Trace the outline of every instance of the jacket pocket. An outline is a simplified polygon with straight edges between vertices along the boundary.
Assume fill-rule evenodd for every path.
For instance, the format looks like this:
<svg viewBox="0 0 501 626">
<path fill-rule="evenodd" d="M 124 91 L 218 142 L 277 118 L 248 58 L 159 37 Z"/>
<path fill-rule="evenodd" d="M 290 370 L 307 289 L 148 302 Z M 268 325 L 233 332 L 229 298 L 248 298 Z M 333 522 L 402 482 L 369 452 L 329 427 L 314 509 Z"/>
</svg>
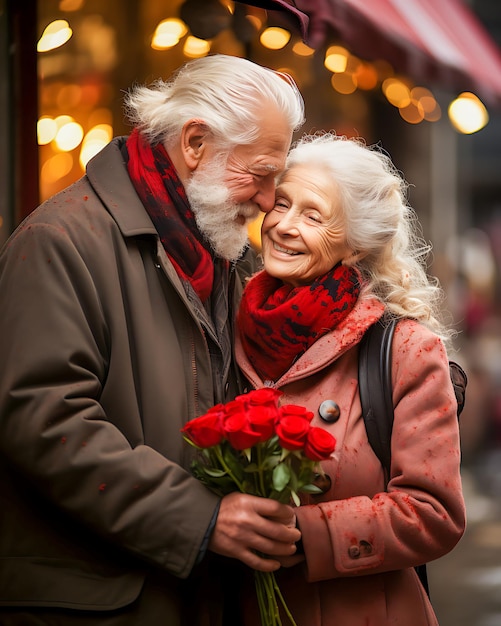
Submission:
<svg viewBox="0 0 501 626">
<path fill-rule="evenodd" d="M 98 568 L 81 561 L 47 558 L 13 557 L 0 559 L 0 606 L 23 607 L 31 606 L 44 607 L 55 607 L 90 610 L 112 610 L 126 606 L 137 599 L 144 582 L 144 573 L 137 571 L 125 571 L 108 567 Z"/>
</svg>

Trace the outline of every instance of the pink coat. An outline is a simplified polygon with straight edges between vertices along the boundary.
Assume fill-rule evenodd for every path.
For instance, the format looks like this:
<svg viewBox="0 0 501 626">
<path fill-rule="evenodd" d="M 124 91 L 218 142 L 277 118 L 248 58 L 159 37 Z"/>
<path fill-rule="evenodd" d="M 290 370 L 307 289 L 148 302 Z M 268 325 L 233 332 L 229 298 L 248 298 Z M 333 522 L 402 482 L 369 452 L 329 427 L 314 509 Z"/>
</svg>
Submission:
<svg viewBox="0 0 501 626">
<path fill-rule="evenodd" d="M 392 440 L 392 464 L 390 481 L 386 492 L 382 468 L 368 442 L 361 414 L 357 374 L 358 344 L 366 328 L 382 314 L 383 308 L 375 299 L 360 300 L 340 326 L 317 341 L 274 385 L 283 391 L 282 403 L 301 404 L 314 412 L 313 424 L 329 430 L 338 440 L 333 459 L 322 464 L 332 482 L 329 492 L 304 502 L 296 511 L 306 558 L 302 563 L 290 568 L 282 568 L 276 577 L 299 626 L 429 626 L 437 624 L 436 616 L 413 568 L 418 564 L 436 559 L 452 550 L 462 536 L 465 526 L 465 510 L 461 487 L 459 433 L 455 398 L 449 375 L 447 354 L 440 339 L 422 325 L 410 320 L 399 322 L 394 336 L 392 369 L 395 416 Z M 236 351 L 238 363 L 253 386 L 258 388 L 264 385 L 247 360 L 237 339 Z M 340 408 L 340 417 L 336 423 L 326 423 L 319 417 L 319 407 L 324 400 L 334 400 Z M 248 625 L 259 623 L 250 607 Z M 251 589 L 245 596 L 254 599 Z"/>
</svg>

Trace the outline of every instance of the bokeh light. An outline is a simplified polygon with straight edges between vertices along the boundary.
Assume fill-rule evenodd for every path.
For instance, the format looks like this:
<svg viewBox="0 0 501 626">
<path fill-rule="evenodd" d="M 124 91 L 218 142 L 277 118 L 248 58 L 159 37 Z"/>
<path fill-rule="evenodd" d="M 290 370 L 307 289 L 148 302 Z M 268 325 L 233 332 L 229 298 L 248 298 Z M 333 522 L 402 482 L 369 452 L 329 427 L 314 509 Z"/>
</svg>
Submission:
<svg viewBox="0 0 501 626">
<path fill-rule="evenodd" d="M 464 134 L 471 134 L 477 132 L 486 126 L 489 120 L 489 116 L 485 107 L 479 98 L 474 94 L 470 92 L 463 92 L 454 100 L 450 104 L 448 108 L 448 115 L 453 126 L 460 132 Z"/>
<path fill-rule="evenodd" d="M 37 52 L 46 52 L 57 48 L 65 44 L 72 36 L 72 30 L 66 20 L 55 20 L 48 25 L 44 30 L 41 37 L 38 42 L 37 47 Z"/>
</svg>

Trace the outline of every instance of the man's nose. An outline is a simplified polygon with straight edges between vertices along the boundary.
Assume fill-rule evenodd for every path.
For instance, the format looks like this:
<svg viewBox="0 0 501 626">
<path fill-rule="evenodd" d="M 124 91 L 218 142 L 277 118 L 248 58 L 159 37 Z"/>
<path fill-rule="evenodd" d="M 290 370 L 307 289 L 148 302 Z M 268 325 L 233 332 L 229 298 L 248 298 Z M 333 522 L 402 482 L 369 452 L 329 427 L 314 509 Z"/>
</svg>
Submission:
<svg viewBox="0 0 501 626">
<path fill-rule="evenodd" d="M 275 205 L 275 182 L 273 177 L 268 177 L 261 180 L 257 191 L 252 200 L 260 207 L 261 211 L 267 213 L 273 209 Z"/>
</svg>

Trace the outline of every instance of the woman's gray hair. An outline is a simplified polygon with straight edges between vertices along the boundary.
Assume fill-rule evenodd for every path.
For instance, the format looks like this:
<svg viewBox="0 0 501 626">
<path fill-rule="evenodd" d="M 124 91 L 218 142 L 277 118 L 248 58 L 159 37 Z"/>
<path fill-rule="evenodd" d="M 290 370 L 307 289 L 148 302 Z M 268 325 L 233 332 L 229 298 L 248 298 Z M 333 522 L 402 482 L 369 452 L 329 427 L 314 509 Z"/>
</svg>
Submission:
<svg viewBox="0 0 501 626">
<path fill-rule="evenodd" d="M 125 95 L 125 111 L 132 124 L 142 132 L 152 144 L 162 142 L 168 147 L 179 137 L 182 128 L 186 121 L 193 118 L 203 121 L 221 148 L 230 148 L 236 145 L 252 143 L 258 137 L 260 120 L 269 107 L 275 107 L 289 124 L 291 131 L 298 129 L 304 123 L 304 104 L 301 94 L 291 77 L 256 64 L 247 59 L 219 54 L 197 59 L 184 64 L 169 81 L 158 80 L 150 86 L 136 86 Z"/>
<path fill-rule="evenodd" d="M 387 154 L 379 146 L 368 146 L 360 139 L 350 139 L 330 133 L 304 136 L 289 153 L 286 170 L 297 165 L 312 165 L 325 170 L 335 183 L 339 196 L 339 207 L 344 224 L 348 246 L 354 251 L 353 264 L 361 271 L 366 291 L 373 293 L 397 316 L 414 318 L 430 328 L 447 342 L 453 331 L 447 329 L 441 318 L 443 293 L 436 279 L 427 274 L 427 260 L 432 248 L 422 237 L 420 225 L 416 215 L 407 202 L 407 184 Z"/>
</svg>

